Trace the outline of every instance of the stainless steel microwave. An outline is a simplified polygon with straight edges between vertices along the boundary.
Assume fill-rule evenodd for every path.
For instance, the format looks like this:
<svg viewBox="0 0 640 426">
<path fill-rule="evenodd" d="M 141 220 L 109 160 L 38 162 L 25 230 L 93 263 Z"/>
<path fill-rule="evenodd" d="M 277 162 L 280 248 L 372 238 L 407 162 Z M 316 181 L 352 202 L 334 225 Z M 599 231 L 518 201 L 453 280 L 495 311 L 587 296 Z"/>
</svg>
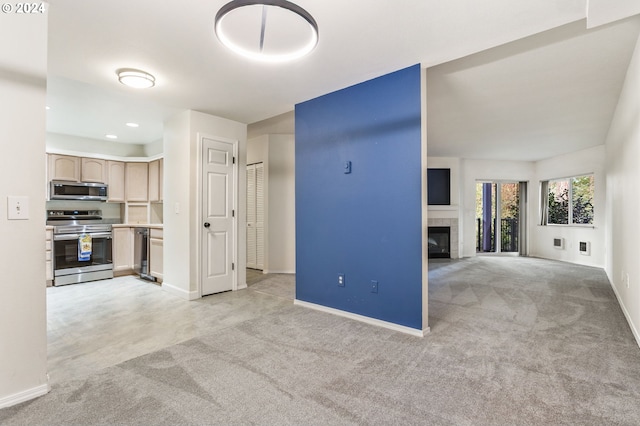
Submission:
<svg viewBox="0 0 640 426">
<path fill-rule="evenodd" d="M 106 201 L 108 194 L 108 188 L 107 184 L 100 183 L 80 182 L 52 181 L 50 183 L 50 200 L 72 200 L 95 201 Z"/>
</svg>

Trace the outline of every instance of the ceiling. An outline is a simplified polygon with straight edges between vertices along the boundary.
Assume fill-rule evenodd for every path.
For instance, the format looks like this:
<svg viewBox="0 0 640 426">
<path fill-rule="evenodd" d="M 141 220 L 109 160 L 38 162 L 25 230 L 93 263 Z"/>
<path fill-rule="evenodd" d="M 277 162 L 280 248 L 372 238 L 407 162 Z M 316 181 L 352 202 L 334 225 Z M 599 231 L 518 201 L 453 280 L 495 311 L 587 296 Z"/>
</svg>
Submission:
<svg viewBox="0 0 640 426">
<path fill-rule="evenodd" d="M 213 18 L 227 0 L 202 1 L 112 0 L 105 2 L 50 0 L 49 14 L 48 131 L 99 140 L 109 133 L 118 134 L 118 142 L 144 144 L 162 139 L 162 121 L 180 111 L 191 109 L 250 124 L 293 110 L 295 104 L 418 63 L 428 68 L 429 155 L 501 159 L 535 159 L 603 143 L 629 60 L 640 30 L 638 19 L 585 30 L 585 0 L 549 0 L 533 2 L 529 0 L 423 0 L 406 3 L 383 0 L 295 0 L 316 18 L 320 31 L 319 45 L 309 56 L 288 64 L 253 63 L 225 49 L 213 35 Z M 119 68 L 140 68 L 156 76 L 156 87 L 143 90 L 130 89 L 118 83 L 114 71 Z M 123 124 L 132 121 L 141 125 L 133 130 Z"/>
<path fill-rule="evenodd" d="M 640 20 L 635 18 L 586 31 L 583 20 L 431 68 L 427 72 L 428 152 L 430 156 L 449 156 L 479 159 L 534 161 L 604 144 L 640 28 Z"/>
</svg>

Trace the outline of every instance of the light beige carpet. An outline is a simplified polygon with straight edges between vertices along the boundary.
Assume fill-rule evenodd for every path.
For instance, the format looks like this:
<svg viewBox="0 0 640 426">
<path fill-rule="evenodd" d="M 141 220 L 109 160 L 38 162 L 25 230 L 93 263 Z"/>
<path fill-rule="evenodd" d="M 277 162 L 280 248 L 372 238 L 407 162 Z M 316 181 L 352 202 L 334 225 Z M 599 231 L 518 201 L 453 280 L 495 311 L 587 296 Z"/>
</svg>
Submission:
<svg viewBox="0 0 640 426">
<path fill-rule="evenodd" d="M 291 305 L 265 315 L 111 367 L 84 379 L 60 383 L 45 397 L 0 411 L 2 425 L 73 424 L 183 424 L 350 425 L 379 424 L 482 425 L 578 425 L 640 424 L 640 352 L 602 270 L 536 259 L 518 258 L 474 258 L 441 266 L 430 273 L 430 319 L 432 332 L 422 339 Z"/>
</svg>

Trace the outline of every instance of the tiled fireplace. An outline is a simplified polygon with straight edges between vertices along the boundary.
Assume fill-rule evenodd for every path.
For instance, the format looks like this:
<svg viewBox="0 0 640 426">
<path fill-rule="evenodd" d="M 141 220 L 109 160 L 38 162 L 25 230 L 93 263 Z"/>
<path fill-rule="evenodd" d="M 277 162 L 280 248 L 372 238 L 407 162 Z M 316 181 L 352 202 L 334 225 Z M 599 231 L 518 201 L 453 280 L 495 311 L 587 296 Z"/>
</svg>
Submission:
<svg viewBox="0 0 640 426">
<path fill-rule="evenodd" d="M 428 218 L 429 236 L 429 258 L 451 258 L 455 259 L 459 258 L 459 249 L 458 245 L 459 239 L 458 222 L 458 218 Z"/>
</svg>

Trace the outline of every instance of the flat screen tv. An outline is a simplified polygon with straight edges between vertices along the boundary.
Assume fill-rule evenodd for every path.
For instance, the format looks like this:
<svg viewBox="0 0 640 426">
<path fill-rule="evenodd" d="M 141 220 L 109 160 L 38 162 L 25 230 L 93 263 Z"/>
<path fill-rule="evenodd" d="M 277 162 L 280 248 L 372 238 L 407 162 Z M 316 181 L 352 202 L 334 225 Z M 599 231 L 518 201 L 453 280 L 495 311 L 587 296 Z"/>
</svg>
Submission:
<svg viewBox="0 0 640 426">
<path fill-rule="evenodd" d="M 450 168 L 428 168 L 427 175 L 428 186 L 427 191 L 428 205 L 450 205 Z"/>
</svg>

